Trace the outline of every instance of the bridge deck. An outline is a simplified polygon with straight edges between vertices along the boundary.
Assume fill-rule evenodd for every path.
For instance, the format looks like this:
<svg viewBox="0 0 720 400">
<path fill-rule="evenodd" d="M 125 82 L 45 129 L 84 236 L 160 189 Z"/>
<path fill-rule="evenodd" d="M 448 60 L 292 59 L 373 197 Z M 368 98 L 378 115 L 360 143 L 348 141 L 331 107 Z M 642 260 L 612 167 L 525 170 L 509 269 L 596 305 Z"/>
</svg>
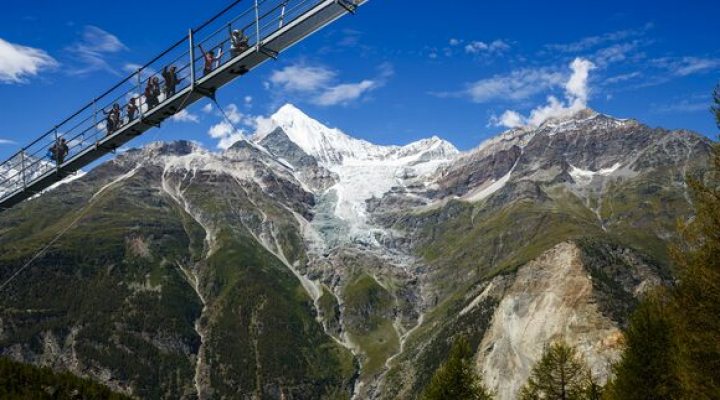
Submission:
<svg viewBox="0 0 720 400">
<path fill-rule="evenodd" d="M 9 208 L 39 193 L 154 127 L 206 96 L 213 96 L 216 90 L 252 70 L 307 37 L 368 1 L 364 0 L 255 0 L 250 7 L 238 8 L 249 1 L 239 0 L 181 40 L 107 92 L 93 101 L 68 119 L 34 141 L 0 165 L 0 212 Z M 159 105 L 149 109 L 143 90 L 150 79 L 161 76 L 160 71 L 168 66 L 176 66 L 178 77 L 182 79 L 174 95 L 161 96 Z M 115 104 L 122 105 L 122 111 L 132 98 L 138 99 L 139 114 L 133 121 L 123 114 L 119 129 L 108 133 L 105 112 Z M 250 47 L 240 54 L 232 54 L 230 50 L 230 33 L 236 29 L 245 32 Z M 62 138 L 66 139 L 70 152 L 62 164 L 58 165 L 50 159 L 50 149 Z M 203 58 L 200 47 L 220 57 L 209 74 L 199 77 L 203 70 Z M 212 32 L 198 41 L 203 33 Z"/>
</svg>

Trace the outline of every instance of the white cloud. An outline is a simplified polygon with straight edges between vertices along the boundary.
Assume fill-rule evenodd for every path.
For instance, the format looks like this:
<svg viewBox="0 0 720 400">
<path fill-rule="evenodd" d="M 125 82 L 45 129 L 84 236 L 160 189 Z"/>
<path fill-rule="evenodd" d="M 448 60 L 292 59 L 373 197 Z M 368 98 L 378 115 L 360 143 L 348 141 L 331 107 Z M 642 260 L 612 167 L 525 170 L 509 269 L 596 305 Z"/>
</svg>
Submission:
<svg viewBox="0 0 720 400">
<path fill-rule="evenodd" d="M 638 29 L 629 29 L 606 33 L 602 35 L 587 37 L 575 42 L 566 44 L 552 44 L 544 46 L 549 50 L 570 53 L 574 53 L 581 52 L 606 43 L 617 42 L 630 38 L 643 36 L 654 27 L 652 23 L 648 23 Z"/>
<path fill-rule="evenodd" d="M 253 97 L 251 96 L 245 96 L 244 99 L 245 104 L 251 104 L 253 100 Z"/>
<path fill-rule="evenodd" d="M 278 87 L 287 92 L 311 92 L 316 91 L 328 85 L 335 77 L 336 73 L 324 67 L 294 65 L 275 71 L 271 74 L 270 81 L 274 86 Z"/>
<path fill-rule="evenodd" d="M 230 121 L 234 124 L 238 124 L 242 122 L 243 120 L 243 115 L 239 110 L 239 109 L 236 105 L 232 103 L 228 105 L 225 110 L 225 114 Z"/>
<path fill-rule="evenodd" d="M 450 46 L 458 46 L 460 44 L 460 40 L 455 38 L 451 38 L 449 42 Z"/>
<path fill-rule="evenodd" d="M 208 133 L 213 138 L 219 140 L 217 146 L 219 149 L 226 150 L 239 141 L 245 139 L 244 132 L 240 131 L 236 131 L 234 127 L 226 121 L 223 121 L 211 127 Z"/>
<path fill-rule="evenodd" d="M 68 71 L 72 74 L 83 74 L 103 70 L 116 74 L 118 73 L 110 66 L 107 60 L 108 56 L 128 49 L 117 37 L 95 26 L 86 26 L 83 32 L 81 40 L 71 46 L 67 50 L 73 59 L 79 61 L 79 65 L 75 68 Z M 124 69 L 130 68 L 136 66 L 133 64 L 125 64 Z"/>
<path fill-rule="evenodd" d="M 56 60 L 43 50 L 14 44 L 0 38 L 0 82 L 8 84 L 27 83 L 27 77 L 36 76 L 40 71 L 56 67 L 58 64 Z"/>
<path fill-rule="evenodd" d="M 564 79 L 563 74 L 546 68 L 541 69 L 522 69 L 513 71 L 507 75 L 497 75 L 491 78 L 484 79 L 471 84 L 463 94 L 469 96 L 474 102 L 481 103 L 489 102 L 494 100 L 515 101 L 526 100 L 532 96 L 545 91 L 550 88 L 561 85 Z"/>
<path fill-rule="evenodd" d="M 510 49 L 510 45 L 504 41 L 500 40 L 496 40 L 490 43 L 486 43 L 481 41 L 475 41 L 471 42 L 465 46 L 465 51 L 470 54 L 489 53 L 496 53 L 505 51 Z"/>
<path fill-rule="evenodd" d="M 673 73 L 680 76 L 686 76 L 698 73 L 702 73 L 720 69 L 720 59 L 712 59 L 696 57 L 683 57 L 682 59 L 672 63 L 669 66 Z"/>
<path fill-rule="evenodd" d="M 607 79 L 605 82 L 609 84 L 612 84 L 624 82 L 635 79 L 636 78 L 642 77 L 643 73 L 635 71 L 637 72 L 628 73 L 615 76 Z"/>
<path fill-rule="evenodd" d="M 12 140 L 4 139 L 0 138 L 0 145 L 13 145 L 17 144 L 16 142 Z"/>
<path fill-rule="evenodd" d="M 213 103 L 208 103 L 201 109 L 203 113 L 209 114 L 213 112 L 214 108 L 212 104 Z"/>
<path fill-rule="evenodd" d="M 197 115 L 193 114 L 186 110 L 182 110 L 176 114 L 169 119 L 174 122 L 189 123 L 199 123 L 199 118 Z"/>
<path fill-rule="evenodd" d="M 501 126 L 510 128 L 514 128 L 519 127 L 525 125 L 525 118 L 517 112 L 511 110 L 507 110 L 499 117 L 492 117 L 489 125 L 494 126 Z"/>
<path fill-rule="evenodd" d="M 529 116 L 525 117 L 515 111 L 509 110 L 504 113 L 501 117 L 493 117 L 490 122 L 494 125 L 512 128 L 523 125 L 527 125 L 535 127 L 540 125 L 548 119 L 562 117 L 571 115 L 587 107 L 587 104 L 590 92 L 588 84 L 589 72 L 597 66 L 588 60 L 580 58 L 576 58 L 571 64 L 572 73 L 565 85 L 565 101 L 560 100 L 554 96 L 549 96 L 546 105 L 540 106 L 531 111 Z"/>
<path fill-rule="evenodd" d="M 209 136 L 218 141 L 217 147 L 223 150 L 227 149 L 237 142 L 245 139 L 246 133 L 245 127 L 254 127 L 257 123 L 255 117 L 242 114 L 237 105 L 232 103 L 224 108 L 225 113 L 224 116 L 221 109 L 215 114 L 223 119 L 220 122 L 212 126 L 208 132 Z M 212 111 L 211 107 L 208 112 Z"/>
<path fill-rule="evenodd" d="M 319 105 L 326 106 L 330 106 L 349 103 L 358 99 L 364 94 L 378 87 L 378 83 L 372 80 L 365 80 L 359 83 L 349 84 L 343 84 L 332 87 L 328 89 L 318 96 L 313 102 Z"/>
<path fill-rule="evenodd" d="M 626 60 L 631 52 L 632 52 L 639 47 L 640 43 L 639 41 L 633 41 L 635 42 L 621 43 L 617 44 L 598 50 L 595 55 L 594 60 L 596 64 L 602 67 L 606 67 L 610 64 L 620 62 Z"/>
<path fill-rule="evenodd" d="M 254 119 L 253 123 L 253 127 L 257 135 L 263 135 L 271 132 L 276 129 L 277 125 L 273 119 L 268 117 L 259 116 Z"/>
<path fill-rule="evenodd" d="M 710 101 L 696 102 L 692 102 L 689 100 L 683 100 L 675 104 L 671 104 L 662 106 L 656 108 L 656 112 L 661 113 L 690 113 L 703 111 L 707 112 L 710 108 Z"/>
<path fill-rule="evenodd" d="M 321 66 L 308 66 L 296 65 L 287 67 L 281 70 L 274 71 L 266 85 L 267 89 L 272 91 L 277 95 L 289 95 L 302 96 L 304 100 L 315 105 L 326 106 L 346 105 L 359 100 L 366 94 L 383 86 L 388 79 L 395 73 L 392 64 L 384 63 L 378 67 L 378 76 L 374 79 L 366 79 L 359 82 L 337 83 L 337 72 Z"/>
</svg>

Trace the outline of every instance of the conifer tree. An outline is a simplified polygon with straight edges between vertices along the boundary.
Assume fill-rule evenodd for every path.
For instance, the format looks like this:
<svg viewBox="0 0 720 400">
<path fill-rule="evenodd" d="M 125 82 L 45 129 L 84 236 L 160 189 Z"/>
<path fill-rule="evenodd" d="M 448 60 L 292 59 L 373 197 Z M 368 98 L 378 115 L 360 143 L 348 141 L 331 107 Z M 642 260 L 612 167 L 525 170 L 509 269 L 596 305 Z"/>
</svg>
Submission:
<svg viewBox="0 0 720 400">
<path fill-rule="evenodd" d="M 483 385 L 481 377 L 475 374 L 472 365 L 472 352 L 467 340 L 464 338 L 458 338 L 454 344 L 451 350 L 447 361 L 437 370 L 430 383 L 426 388 L 421 400 L 491 400 L 493 397 Z"/>
<path fill-rule="evenodd" d="M 654 400 L 675 399 L 679 394 L 679 387 L 674 360 L 672 326 L 665 300 L 666 296 L 663 292 L 659 291 L 648 296 L 639 306 L 630 318 L 625 335 L 625 350 L 620 360 L 614 367 L 615 378 L 608 386 L 606 399 L 629 400 Z"/>
<path fill-rule="evenodd" d="M 720 186 L 720 148 L 716 142 L 714 149 L 712 171 L 703 177 L 696 179 L 689 179 L 689 183 L 693 190 L 696 213 L 693 223 L 683 231 L 684 248 L 674 250 L 674 258 L 679 268 L 679 284 L 674 297 L 675 318 L 677 322 L 678 370 L 683 392 L 683 399 L 720 399 Z M 712 110 L 720 129 L 720 85 L 714 92 L 714 106 Z"/>
<path fill-rule="evenodd" d="M 541 359 L 534 367 L 528 382 L 520 391 L 520 400 L 585 400 L 588 392 L 588 379 L 589 369 L 584 361 L 577 353 L 576 349 L 563 342 L 556 342 L 546 349 Z"/>
</svg>

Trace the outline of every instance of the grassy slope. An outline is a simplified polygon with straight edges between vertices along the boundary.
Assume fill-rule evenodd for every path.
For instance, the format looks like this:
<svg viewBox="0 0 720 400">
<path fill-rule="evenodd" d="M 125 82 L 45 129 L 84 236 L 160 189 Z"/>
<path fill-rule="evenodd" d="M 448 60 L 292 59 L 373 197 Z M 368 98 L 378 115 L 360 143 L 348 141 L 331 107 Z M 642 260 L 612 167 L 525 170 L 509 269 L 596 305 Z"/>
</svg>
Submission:
<svg viewBox="0 0 720 400">
<path fill-rule="evenodd" d="M 621 244 L 643 254 L 666 276 L 669 268 L 668 253 L 669 240 L 660 239 L 674 236 L 677 220 L 689 216 L 690 209 L 681 186 L 668 186 L 668 170 L 660 170 L 611 187 L 612 195 L 604 197 L 600 205 L 601 215 L 608 228 L 607 232 L 601 228 L 597 215 L 586 206 L 586 202 L 562 186 L 543 187 L 541 196 L 523 198 L 508 204 L 497 200 L 513 190 L 512 184 L 491 198 L 476 204 L 452 202 L 443 208 L 406 219 L 395 227 L 401 229 L 406 225 L 421 227 L 415 247 L 419 255 L 430 265 L 434 264 L 438 305 L 426 315 L 424 325 L 409 338 L 404 355 L 399 358 L 389 373 L 384 399 L 410 399 L 419 394 L 428 378 L 446 354 L 454 337 L 461 334 L 482 336 L 493 312 L 476 308 L 473 312 L 490 312 L 466 325 L 462 324 L 468 315 L 458 317 L 459 311 L 473 299 L 467 295 L 484 282 L 498 274 L 510 274 L 554 245 L 569 240 L 577 241 L 590 251 L 601 243 Z M 611 304 L 615 309 L 607 312 L 625 313 L 631 300 L 618 295 L 617 304 Z M 609 290 L 617 290 L 617 284 L 605 282 Z M 599 271 L 594 271 L 598 279 L 603 278 Z M 495 305 L 487 304 L 490 309 Z"/>
</svg>

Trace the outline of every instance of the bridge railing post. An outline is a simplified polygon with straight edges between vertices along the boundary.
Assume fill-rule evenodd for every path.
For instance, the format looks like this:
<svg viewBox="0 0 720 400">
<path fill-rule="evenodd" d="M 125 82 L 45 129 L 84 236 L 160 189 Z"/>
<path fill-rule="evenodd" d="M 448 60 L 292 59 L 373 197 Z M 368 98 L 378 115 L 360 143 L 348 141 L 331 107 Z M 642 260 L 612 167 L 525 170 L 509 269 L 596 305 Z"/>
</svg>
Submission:
<svg viewBox="0 0 720 400">
<path fill-rule="evenodd" d="M 23 189 L 27 189 L 27 180 L 26 176 L 27 172 L 26 169 L 26 165 L 25 148 L 23 148 L 20 154 L 21 154 L 21 176 L 23 185 Z"/>
<path fill-rule="evenodd" d="M 55 127 L 54 130 L 54 140 L 55 156 L 56 168 L 59 173 L 60 170 L 60 156 L 59 137 L 57 127 Z M 93 103 L 94 105 L 94 100 Z"/>
<path fill-rule="evenodd" d="M 282 6 L 280 20 L 279 25 L 279 29 L 281 29 L 282 28 L 284 24 L 284 20 L 286 9 L 287 1 L 284 1 Z"/>
<path fill-rule="evenodd" d="M 143 119 L 143 107 L 142 98 L 143 94 L 142 85 L 142 68 L 139 68 L 137 72 L 137 90 L 138 96 L 137 100 L 138 108 L 138 116 L 140 121 L 144 120 Z"/>
<path fill-rule="evenodd" d="M 259 18 L 260 20 L 259 7 L 258 0 L 255 0 L 255 14 L 256 36 L 256 44 L 257 50 L 260 50 L 261 43 L 260 42 L 260 23 Z"/>
<path fill-rule="evenodd" d="M 190 53 L 189 51 L 190 59 L 190 69 L 191 87 L 191 91 L 195 91 L 196 79 L 195 53 L 194 34 L 192 27 L 189 31 L 189 39 Z"/>
<path fill-rule="evenodd" d="M 95 141 L 99 143 L 99 138 L 97 137 L 99 132 L 98 126 L 97 115 L 97 100 L 93 98 L 93 121 L 95 136 Z"/>
</svg>

